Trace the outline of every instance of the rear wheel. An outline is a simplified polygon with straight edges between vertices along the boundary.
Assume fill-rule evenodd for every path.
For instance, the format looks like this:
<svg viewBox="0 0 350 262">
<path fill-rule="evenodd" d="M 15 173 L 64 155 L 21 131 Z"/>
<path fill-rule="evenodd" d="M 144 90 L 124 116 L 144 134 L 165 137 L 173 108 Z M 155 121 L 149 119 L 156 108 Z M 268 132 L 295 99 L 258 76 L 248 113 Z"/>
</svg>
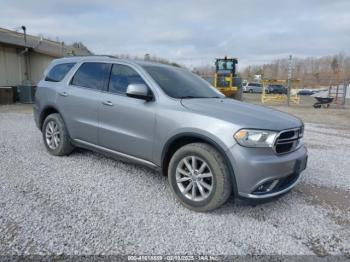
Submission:
<svg viewBox="0 0 350 262">
<path fill-rule="evenodd" d="M 317 109 L 321 108 L 321 106 L 322 106 L 320 102 L 315 102 L 317 103 L 314 103 L 313 107 Z"/>
<path fill-rule="evenodd" d="M 70 138 L 64 123 L 60 115 L 56 113 L 48 116 L 46 118 L 43 125 L 42 130 L 43 137 L 44 143 L 47 149 L 50 154 L 58 156 L 67 155 L 71 153 L 74 148 L 70 142 Z"/>
<path fill-rule="evenodd" d="M 180 148 L 172 157 L 169 165 L 168 176 L 171 189 L 177 199 L 186 207 L 195 211 L 201 211 L 199 212 L 209 211 L 217 208 L 227 201 L 232 191 L 231 179 L 228 168 L 223 158 L 219 152 L 210 145 L 202 143 L 193 143 Z"/>
<path fill-rule="evenodd" d="M 242 87 L 239 87 L 235 94 L 235 99 L 241 101 L 242 101 L 243 95 L 243 91 Z"/>
</svg>

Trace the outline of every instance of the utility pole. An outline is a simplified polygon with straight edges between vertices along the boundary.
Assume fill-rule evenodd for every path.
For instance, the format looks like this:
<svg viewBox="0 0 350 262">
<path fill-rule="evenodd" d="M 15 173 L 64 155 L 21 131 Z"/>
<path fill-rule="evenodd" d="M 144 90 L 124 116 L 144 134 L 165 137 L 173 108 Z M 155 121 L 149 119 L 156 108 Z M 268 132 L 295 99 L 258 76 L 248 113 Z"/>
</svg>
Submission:
<svg viewBox="0 0 350 262">
<path fill-rule="evenodd" d="M 29 81 L 29 63 L 28 50 L 29 52 L 27 45 L 27 41 L 26 28 L 23 24 L 21 27 L 23 31 L 24 40 L 24 44 L 25 48 L 23 53 L 24 55 L 25 69 L 25 71 L 26 85 Z"/>
<path fill-rule="evenodd" d="M 292 76 L 292 55 L 289 55 L 288 70 L 288 79 L 287 83 L 288 87 L 287 92 L 287 106 L 290 106 L 290 98 L 291 92 Z"/>
</svg>

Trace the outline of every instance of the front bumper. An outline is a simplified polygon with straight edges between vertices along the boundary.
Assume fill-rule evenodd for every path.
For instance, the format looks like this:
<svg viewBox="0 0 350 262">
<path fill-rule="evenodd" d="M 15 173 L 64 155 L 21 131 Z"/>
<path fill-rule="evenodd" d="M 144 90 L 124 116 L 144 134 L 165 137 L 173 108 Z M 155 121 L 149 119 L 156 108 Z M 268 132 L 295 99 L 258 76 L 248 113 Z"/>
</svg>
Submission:
<svg viewBox="0 0 350 262">
<path fill-rule="evenodd" d="M 269 148 L 247 148 L 237 144 L 230 148 L 227 153 L 233 168 L 237 187 L 238 195 L 241 197 L 255 199 L 264 199 L 277 196 L 287 192 L 293 188 L 298 182 L 300 177 L 300 173 L 306 168 L 307 160 L 307 149 L 303 146 L 292 152 L 281 155 L 277 155 Z"/>
<path fill-rule="evenodd" d="M 221 92 L 226 96 L 232 96 L 238 91 L 238 87 L 234 86 L 232 87 L 218 87 L 217 89 Z"/>
</svg>

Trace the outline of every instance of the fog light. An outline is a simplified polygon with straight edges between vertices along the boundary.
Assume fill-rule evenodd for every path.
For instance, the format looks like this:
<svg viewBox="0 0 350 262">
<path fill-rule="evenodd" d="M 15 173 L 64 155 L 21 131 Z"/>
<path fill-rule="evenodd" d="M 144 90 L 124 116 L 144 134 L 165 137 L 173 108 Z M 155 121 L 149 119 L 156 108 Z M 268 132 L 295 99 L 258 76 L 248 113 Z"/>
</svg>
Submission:
<svg viewBox="0 0 350 262">
<path fill-rule="evenodd" d="M 256 190 L 252 193 L 262 194 L 263 193 L 267 193 L 273 190 L 279 181 L 278 179 L 276 180 L 274 180 L 268 181 L 258 186 Z"/>
</svg>

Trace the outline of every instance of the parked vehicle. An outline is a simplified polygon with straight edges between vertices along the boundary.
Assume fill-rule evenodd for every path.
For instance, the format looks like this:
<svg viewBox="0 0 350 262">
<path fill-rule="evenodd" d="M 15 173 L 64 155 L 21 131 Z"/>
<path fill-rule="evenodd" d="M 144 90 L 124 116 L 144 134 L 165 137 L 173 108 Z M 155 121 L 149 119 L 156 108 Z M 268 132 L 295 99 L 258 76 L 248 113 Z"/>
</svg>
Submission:
<svg viewBox="0 0 350 262">
<path fill-rule="evenodd" d="M 308 96 L 312 95 L 316 93 L 316 91 L 311 90 L 307 89 L 303 89 L 299 91 L 298 94 L 299 95 Z"/>
<path fill-rule="evenodd" d="M 229 58 L 226 56 L 222 58 L 216 58 L 215 63 L 214 85 L 217 90 L 229 97 L 233 98 L 237 100 L 242 100 L 242 81 L 241 77 L 237 75 L 237 70 L 238 58 Z"/>
<path fill-rule="evenodd" d="M 246 91 L 247 85 L 248 87 L 248 83 L 245 79 L 242 83 L 242 90 L 244 94 Z"/>
<path fill-rule="evenodd" d="M 43 141 L 49 154 L 58 156 L 69 155 L 76 146 L 101 152 L 120 159 L 148 166 L 157 170 L 168 176 L 171 189 L 177 199 L 185 206 L 196 211 L 207 211 L 215 209 L 224 203 L 232 193 L 237 197 L 256 199 L 263 199 L 278 196 L 290 190 L 297 184 L 301 172 L 306 168 L 307 151 L 303 143 L 303 124 L 301 120 L 285 113 L 227 98 L 204 80 L 185 69 L 144 61 L 122 60 L 111 57 L 90 56 L 92 57 L 73 57 L 54 60 L 47 69 L 44 79 L 38 83 L 34 108 L 34 118 L 37 126 L 42 132 Z"/>
<path fill-rule="evenodd" d="M 272 85 L 270 85 L 265 89 L 266 93 L 271 94 L 287 94 L 288 91 L 287 88 L 282 85 L 276 84 Z"/>
<path fill-rule="evenodd" d="M 253 93 L 262 93 L 262 84 L 258 83 L 247 83 L 246 87 L 245 85 L 243 90 L 244 92 Z"/>
</svg>

